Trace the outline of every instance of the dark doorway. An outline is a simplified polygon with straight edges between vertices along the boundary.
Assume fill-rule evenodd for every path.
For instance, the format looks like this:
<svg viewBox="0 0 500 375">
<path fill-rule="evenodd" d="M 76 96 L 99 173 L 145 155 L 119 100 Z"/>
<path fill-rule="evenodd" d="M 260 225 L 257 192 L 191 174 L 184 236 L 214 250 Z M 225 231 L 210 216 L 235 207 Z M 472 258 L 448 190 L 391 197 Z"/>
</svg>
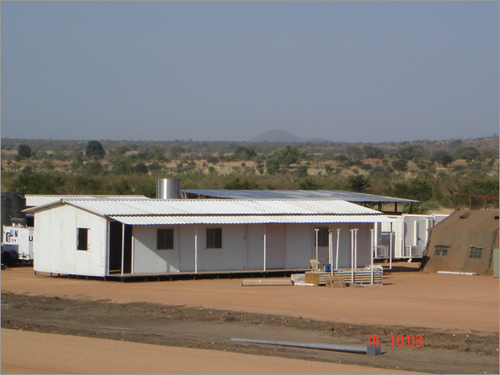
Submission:
<svg viewBox="0 0 500 375">
<path fill-rule="evenodd" d="M 122 230 L 123 224 L 119 222 L 110 222 L 109 243 L 109 273 L 121 273 L 122 263 Z M 132 225 L 125 225 L 124 257 L 123 266 L 123 273 L 131 273 L 132 243 Z"/>
</svg>

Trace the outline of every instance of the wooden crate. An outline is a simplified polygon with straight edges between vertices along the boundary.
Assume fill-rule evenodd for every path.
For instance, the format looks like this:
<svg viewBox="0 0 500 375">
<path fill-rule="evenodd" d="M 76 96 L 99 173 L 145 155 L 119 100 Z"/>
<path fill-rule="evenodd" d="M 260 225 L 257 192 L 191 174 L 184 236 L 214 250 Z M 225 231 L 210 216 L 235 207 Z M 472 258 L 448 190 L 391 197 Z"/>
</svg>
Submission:
<svg viewBox="0 0 500 375">
<path fill-rule="evenodd" d="M 307 284 L 311 284 L 320 285 L 320 274 L 316 272 L 306 272 L 305 275 L 305 283 Z"/>
<path fill-rule="evenodd" d="M 335 276 L 325 276 L 325 284 L 327 287 L 334 288 L 345 288 L 346 286 L 346 284 L 343 277 Z"/>
</svg>

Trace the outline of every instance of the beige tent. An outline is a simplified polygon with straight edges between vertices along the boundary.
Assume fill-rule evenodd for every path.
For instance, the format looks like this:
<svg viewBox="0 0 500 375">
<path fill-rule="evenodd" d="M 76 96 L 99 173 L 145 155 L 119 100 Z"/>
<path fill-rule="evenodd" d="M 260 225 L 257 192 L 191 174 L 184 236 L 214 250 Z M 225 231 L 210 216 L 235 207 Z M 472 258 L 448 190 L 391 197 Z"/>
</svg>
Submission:
<svg viewBox="0 0 500 375">
<path fill-rule="evenodd" d="M 420 268 L 425 272 L 449 271 L 456 272 L 470 272 L 480 274 L 493 274 L 493 250 L 499 246 L 498 232 L 499 226 L 499 210 L 473 211 L 460 209 L 432 228 L 426 250 Z"/>
</svg>

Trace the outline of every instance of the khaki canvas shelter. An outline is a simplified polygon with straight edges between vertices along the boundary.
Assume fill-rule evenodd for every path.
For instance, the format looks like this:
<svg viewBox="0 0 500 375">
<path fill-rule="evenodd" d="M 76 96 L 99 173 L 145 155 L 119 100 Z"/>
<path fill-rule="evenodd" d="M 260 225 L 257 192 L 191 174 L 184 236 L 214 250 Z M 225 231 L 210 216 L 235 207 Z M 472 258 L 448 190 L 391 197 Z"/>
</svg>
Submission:
<svg viewBox="0 0 500 375">
<path fill-rule="evenodd" d="M 426 272 L 448 271 L 457 272 L 468 272 L 480 274 L 493 274 L 493 249 L 498 248 L 499 244 L 498 234 L 499 224 L 498 216 L 500 210 L 473 211 L 467 210 L 460 210 L 455 212 L 436 226 L 432 228 L 427 247 L 421 265 L 421 269 Z"/>
</svg>

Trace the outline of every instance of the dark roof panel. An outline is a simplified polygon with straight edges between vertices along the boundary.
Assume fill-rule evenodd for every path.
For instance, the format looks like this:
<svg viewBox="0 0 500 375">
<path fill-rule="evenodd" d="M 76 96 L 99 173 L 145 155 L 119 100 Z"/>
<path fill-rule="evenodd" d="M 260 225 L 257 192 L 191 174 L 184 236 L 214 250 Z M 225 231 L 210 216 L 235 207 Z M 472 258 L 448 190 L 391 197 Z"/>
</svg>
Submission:
<svg viewBox="0 0 500 375">
<path fill-rule="evenodd" d="M 212 198 L 229 199 L 339 199 L 354 203 L 417 203 L 420 201 L 360 193 L 336 190 L 216 190 L 194 189 L 180 189 L 184 193 L 198 195 Z"/>
</svg>

